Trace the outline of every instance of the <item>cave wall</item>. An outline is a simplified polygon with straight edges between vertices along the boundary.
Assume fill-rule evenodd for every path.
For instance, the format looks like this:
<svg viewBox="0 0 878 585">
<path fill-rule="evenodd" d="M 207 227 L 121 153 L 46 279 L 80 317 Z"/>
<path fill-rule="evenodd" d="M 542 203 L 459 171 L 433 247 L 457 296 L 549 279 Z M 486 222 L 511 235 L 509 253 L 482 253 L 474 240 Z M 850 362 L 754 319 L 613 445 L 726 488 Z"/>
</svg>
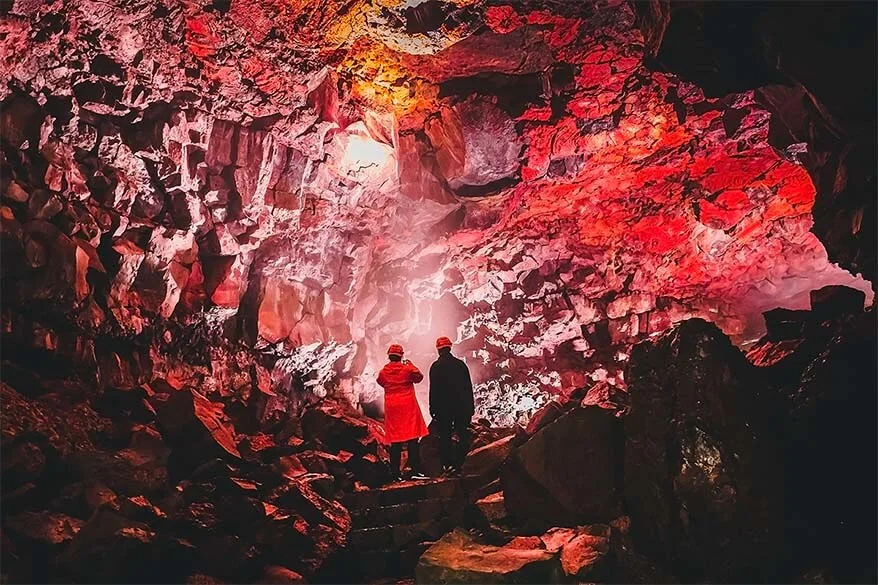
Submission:
<svg viewBox="0 0 878 585">
<path fill-rule="evenodd" d="M 874 275 L 873 216 L 865 189 L 872 179 L 856 171 L 860 148 L 839 134 L 821 99 L 841 110 L 810 81 L 778 84 L 770 76 L 742 86 L 720 87 L 681 68 L 659 69 L 679 9 L 660 2 L 633 6 L 617 1 L 499 5 L 460 1 L 405 8 L 401 3 L 217 2 L 18 2 L 4 5 L 0 26 L 4 40 L 2 209 L 4 332 L 41 355 L 61 355 L 94 368 L 101 385 L 133 386 L 159 377 L 225 394 L 276 385 L 286 372 L 267 372 L 279 356 L 287 368 L 316 372 L 314 390 L 337 374 L 335 385 L 355 402 L 372 400 L 378 390 L 370 380 L 390 341 L 402 341 L 418 364 L 426 367 L 437 335 L 454 337 L 488 398 L 518 396 L 508 410 L 537 408 L 532 397 L 582 386 L 590 378 L 621 384 L 629 345 L 694 315 L 713 321 L 740 343 L 760 337 L 763 311 L 772 307 L 808 308 L 808 290 L 842 282 L 871 292 L 869 284 L 832 264 L 830 258 L 869 278 Z"/>
<path fill-rule="evenodd" d="M 876 71 L 874 65 L 876 42 L 874 23 L 878 15 L 875 4 L 855 2 L 806 2 L 788 3 L 754 2 L 723 3 L 656 1 L 632 4 L 653 66 L 676 73 L 716 96 L 755 88 L 757 101 L 773 113 L 771 145 L 783 148 L 797 142 L 806 146 L 800 157 L 816 187 L 813 232 L 821 239 L 834 262 L 873 281 L 876 268 L 875 190 L 876 126 Z"/>
</svg>

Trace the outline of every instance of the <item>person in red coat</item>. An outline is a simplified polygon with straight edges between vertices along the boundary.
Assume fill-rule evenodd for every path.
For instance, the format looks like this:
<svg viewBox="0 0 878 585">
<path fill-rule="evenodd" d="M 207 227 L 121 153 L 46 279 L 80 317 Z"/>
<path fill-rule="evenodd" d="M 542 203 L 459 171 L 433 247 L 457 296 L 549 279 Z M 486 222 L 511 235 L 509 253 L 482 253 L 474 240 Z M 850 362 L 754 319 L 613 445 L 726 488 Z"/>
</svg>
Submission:
<svg viewBox="0 0 878 585">
<path fill-rule="evenodd" d="M 407 453 L 413 479 L 427 478 L 420 473 L 419 439 L 426 435 L 428 431 L 415 395 L 414 384 L 422 381 L 424 376 L 411 362 L 403 359 L 404 352 L 401 345 L 393 343 L 388 350 L 389 363 L 383 367 L 377 378 L 378 384 L 383 387 L 385 394 L 385 436 L 390 445 L 390 459 L 391 471 L 396 479 L 401 479 L 401 453 L 403 444 L 407 445 Z"/>
</svg>

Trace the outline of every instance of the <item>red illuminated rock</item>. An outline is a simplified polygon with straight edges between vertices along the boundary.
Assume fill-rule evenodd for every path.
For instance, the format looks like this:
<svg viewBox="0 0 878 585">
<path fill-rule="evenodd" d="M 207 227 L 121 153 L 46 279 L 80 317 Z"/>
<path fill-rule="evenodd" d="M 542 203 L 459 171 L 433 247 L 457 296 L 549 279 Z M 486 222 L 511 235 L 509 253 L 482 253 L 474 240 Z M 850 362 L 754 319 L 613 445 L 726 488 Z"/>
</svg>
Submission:
<svg viewBox="0 0 878 585">
<path fill-rule="evenodd" d="M 764 502 L 759 450 L 767 416 L 796 437 L 780 444 L 796 483 L 823 487 L 835 500 L 823 517 L 785 493 L 802 522 L 793 531 L 849 542 L 856 526 L 866 487 L 842 495 L 822 477 L 853 478 L 860 438 L 845 432 L 875 426 L 860 417 L 871 399 L 859 390 L 875 377 L 844 363 L 871 343 L 859 324 L 872 297 L 870 285 L 829 262 L 874 277 L 874 155 L 870 41 L 854 23 L 862 10 L 754 7 L 607 2 L 487 5 L 483 2 L 256 2 L 48 3 L 17 0 L 2 10 L 0 217 L 4 360 L 2 427 L 4 505 L 12 516 L 49 509 L 85 520 L 106 507 L 122 518 L 67 544 L 66 574 L 36 574 L 20 580 L 123 580 L 149 577 L 174 581 L 205 574 L 231 582 L 256 582 L 272 564 L 311 578 L 344 542 L 344 513 L 330 504 L 356 481 L 378 485 L 384 474 L 380 431 L 354 409 L 382 413 L 374 378 L 388 344 L 400 342 L 422 370 L 434 359 L 434 337 L 449 335 L 477 381 L 478 415 L 499 426 L 529 425 L 527 442 L 479 431 L 468 466 L 487 477 L 504 461 L 505 500 L 513 516 L 547 525 L 610 519 L 615 513 L 617 414 L 627 418 L 634 524 L 663 560 L 692 562 L 693 578 L 753 577 L 723 560 L 771 555 Z M 855 558 L 867 548 L 810 545 L 792 536 L 791 547 L 850 580 L 875 581 Z M 712 330 L 674 348 L 662 334 L 694 317 L 708 320 L 749 351 L 751 366 Z M 815 458 L 834 473 L 815 477 L 795 444 L 813 432 L 825 448 Z M 588 542 L 567 563 L 578 579 L 593 579 Z M 178 574 L 152 574 L 144 562 L 167 554 L 183 560 Z M 288 482 L 306 485 L 282 505 L 269 501 Z M 630 349 L 647 338 L 657 342 L 652 351 Z M 316 396 L 330 400 L 297 416 Z M 48 377 L 24 374 L 38 364 Z M 804 574 L 797 565 L 777 579 Z M 866 294 L 827 288 L 846 284 Z M 234 466 L 216 473 L 216 459 Z"/>
<path fill-rule="evenodd" d="M 560 558 L 562 569 L 567 576 L 581 581 L 596 582 L 606 580 L 610 572 L 610 530 L 608 526 L 593 525 L 577 533 L 561 547 Z"/>
<path fill-rule="evenodd" d="M 452 189 L 459 189 L 465 186 L 474 187 L 483 186 L 512 176 L 519 167 L 518 157 L 521 147 L 512 119 L 487 99 L 473 98 L 451 107 L 443 107 L 438 117 L 427 121 L 425 130 L 436 152 L 436 157 L 439 167 Z"/>
<path fill-rule="evenodd" d="M 426 551 L 420 560 L 416 569 L 416 581 L 420 583 L 442 583 L 446 582 L 465 583 L 491 582 L 502 583 L 531 582 L 556 582 L 559 570 L 556 556 L 540 546 L 540 540 L 536 538 L 536 543 L 523 542 L 528 539 L 514 540 L 505 546 L 499 547 L 479 543 L 464 531 L 455 530 L 444 537 Z"/>
<path fill-rule="evenodd" d="M 1 65 L 8 78 L 42 98 L 5 88 L 4 123 L 17 157 L 3 190 L 12 221 L 21 226 L 25 264 L 13 263 L 18 299 L 47 298 L 67 311 L 90 303 L 120 329 L 138 334 L 163 319 L 186 319 L 204 309 L 211 315 L 240 308 L 234 324 L 253 342 L 304 344 L 334 340 L 357 343 L 359 357 L 341 366 L 344 377 L 356 378 L 381 359 L 386 336 L 417 347 L 426 331 L 461 325 L 469 359 L 484 348 L 484 379 L 503 371 L 528 392 L 566 390 L 584 384 L 583 376 L 618 381 L 623 362 L 597 350 L 588 329 L 604 327 L 618 350 L 690 316 L 708 317 L 738 340 L 759 336 L 761 313 L 781 301 L 802 307 L 809 288 L 855 281 L 829 264 L 818 241 L 808 233 L 815 190 L 807 173 L 768 130 L 772 111 L 794 135 L 807 134 L 782 108 L 783 94 L 746 91 L 715 99 L 695 85 L 641 67 L 643 34 L 647 52 L 656 51 L 669 17 L 661 10 L 645 15 L 623 3 L 600 7 L 601 19 L 586 16 L 592 8 L 560 14 L 511 6 L 408 10 L 396 5 L 380 15 L 373 6 L 358 1 L 351 9 L 318 11 L 256 3 L 249 14 L 188 6 L 130 12 L 110 3 L 99 10 L 13 7 L 2 25 L 13 48 Z M 272 29 L 285 30 L 286 42 L 313 47 L 319 56 L 306 61 L 276 48 Z M 100 57 L 91 54 L 78 32 L 100 39 Z M 357 381 L 350 393 L 365 397 L 374 389 Z M 452 190 L 464 195 L 498 194 L 491 199 L 454 199 Z M 372 33 L 347 21 L 363 17 L 376 29 Z M 57 32 L 48 24 L 55 17 L 66 24 Z M 110 280 L 110 295 L 101 293 L 103 277 Z M 95 254 L 102 243 L 116 254 Z"/>
<path fill-rule="evenodd" d="M 47 513 L 36 513 L 26 512 L 8 519 L 5 524 L 8 531 L 14 536 L 39 542 L 45 545 L 60 545 L 71 540 L 82 527 L 84 523 L 80 520 L 60 514 L 54 515 Z"/>
<path fill-rule="evenodd" d="M 265 569 L 264 575 L 260 581 L 262 583 L 279 585 L 283 584 L 306 583 L 304 577 L 296 572 L 281 566 L 270 566 Z"/>
<path fill-rule="evenodd" d="M 372 435 L 369 425 L 359 417 L 347 406 L 339 402 L 326 402 L 308 409 L 302 416 L 303 437 L 307 440 L 317 440 L 334 450 L 344 450 L 358 454 L 374 453 L 377 448 L 377 438 Z"/>
</svg>

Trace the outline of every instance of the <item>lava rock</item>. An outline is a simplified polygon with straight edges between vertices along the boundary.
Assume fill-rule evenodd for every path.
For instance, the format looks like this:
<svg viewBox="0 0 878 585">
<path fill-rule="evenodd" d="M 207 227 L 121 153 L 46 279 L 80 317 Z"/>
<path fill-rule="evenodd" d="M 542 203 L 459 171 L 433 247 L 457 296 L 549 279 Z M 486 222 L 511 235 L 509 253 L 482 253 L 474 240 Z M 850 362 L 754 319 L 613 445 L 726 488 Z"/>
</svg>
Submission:
<svg viewBox="0 0 878 585">
<path fill-rule="evenodd" d="M 339 532 L 339 541 L 343 541 L 344 536 L 350 529 L 351 524 L 350 515 L 345 507 L 336 501 L 329 500 L 323 497 L 306 481 L 298 479 L 279 486 L 269 497 L 270 502 L 282 507 L 294 510 L 309 522 L 328 526 Z"/>
<path fill-rule="evenodd" d="M 460 529 L 456 529 L 441 538 L 422 555 L 415 570 L 415 583 L 551 583 L 559 581 L 560 568 L 557 555 L 546 550 L 539 539 L 516 538 L 505 546 L 496 546 L 479 543 L 468 533 Z"/>
<path fill-rule="evenodd" d="M 686 321 L 656 341 L 639 343 L 633 350 L 627 376 L 632 408 L 624 421 L 626 438 L 624 467 L 625 501 L 633 523 L 632 534 L 638 549 L 666 563 L 683 579 L 733 580 L 771 579 L 779 569 L 777 558 L 783 541 L 782 522 L 783 500 L 778 438 L 771 425 L 778 420 L 778 408 L 744 356 L 716 326 L 699 319 Z"/>
<path fill-rule="evenodd" d="M 791 571 L 818 568 L 826 568 L 838 582 L 869 582 L 878 577 L 874 551 L 878 546 L 878 538 L 874 529 L 878 509 L 874 495 L 878 489 L 878 469 L 870 463 L 878 460 L 878 436 L 873 424 L 878 402 L 872 377 L 878 369 L 878 350 L 874 311 L 870 310 L 834 325 L 825 343 L 801 371 L 800 377 L 780 390 L 787 398 L 788 414 L 783 423 L 784 435 L 785 503 L 789 545 L 797 551 L 795 558 L 798 563 Z M 814 541 L 813 534 L 826 535 L 820 544 Z"/>
<path fill-rule="evenodd" d="M 259 581 L 260 583 L 276 585 L 291 584 L 306 583 L 304 577 L 298 573 L 284 567 L 271 565 L 266 567 L 262 577 Z"/>
<path fill-rule="evenodd" d="M 436 151 L 436 157 L 441 170 L 452 189 L 457 190 L 466 187 L 481 187 L 515 175 L 520 165 L 519 158 L 522 147 L 513 122 L 509 115 L 497 107 L 491 100 L 476 95 L 451 107 L 443 107 L 440 111 L 440 116 L 427 122 L 425 130 Z"/>
<path fill-rule="evenodd" d="M 303 438 L 307 441 L 317 440 L 336 451 L 344 450 L 356 454 L 377 454 L 377 441 L 371 434 L 369 425 L 358 417 L 356 412 L 338 402 L 325 401 L 306 410 L 301 419 Z"/>
<path fill-rule="evenodd" d="M 58 566 L 66 574 L 75 579 L 90 582 L 149 582 L 155 580 L 159 582 L 180 581 L 188 572 L 194 559 L 194 550 L 190 544 L 172 537 L 166 538 L 159 535 L 146 524 L 130 521 L 105 508 L 100 508 L 79 531 L 59 558 Z"/>
<path fill-rule="evenodd" d="M 356 479 L 366 485 L 375 487 L 381 485 L 389 476 L 389 467 L 374 454 L 367 454 L 360 457 L 354 456 L 349 461 L 346 466 Z"/>
<path fill-rule="evenodd" d="M 45 511 L 39 512 L 26 512 L 7 518 L 4 524 L 5 530 L 14 538 L 22 538 L 35 543 L 54 546 L 63 544 L 73 539 L 85 523 L 81 520 L 62 514 L 55 514 Z"/>
<path fill-rule="evenodd" d="M 177 480 L 187 477 L 191 473 L 201 464 L 212 459 L 229 457 L 240 458 L 234 426 L 225 417 L 222 405 L 210 401 L 193 389 L 184 389 L 167 394 L 157 394 L 150 399 L 155 409 L 158 428 L 171 450 L 168 463 L 169 473 L 172 479 Z"/>
<path fill-rule="evenodd" d="M 47 459 L 41 447 L 36 443 L 28 441 L 17 441 L 13 443 L 4 442 L 2 446 L 2 459 L 0 463 L 3 491 L 11 490 L 25 483 L 38 480 L 47 469 Z"/>
<path fill-rule="evenodd" d="M 465 458 L 461 471 L 465 488 L 469 493 L 493 481 L 499 477 L 499 469 L 512 453 L 517 445 L 521 443 L 524 437 L 515 434 L 511 434 L 505 437 L 471 451 Z"/>
<path fill-rule="evenodd" d="M 609 527 L 604 527 L 606 531 L 598 530 L 591 526 L 587 532 L 575 536 L 562 546 L 560 557 L 561 565 L 565 575 L 579 582 L 604 582 L 610 574 L 610 561 L 609 557 L 610 547 L 610 534 Z"/>
<path fill-rule="evenodd" d="M 474 505 L 478 511 L 482 522 L 489 525 L 505 519 L 508 515 L 506 509 L 504 497 L 502 492 L 496 492 L 476 501 Z"/>
<path fill-rule="evenodd" d="M 840 285 L 834 285 L 821 288 L 810 292 L 811 313 L 816 320 L 820 321 L 831 320 L 846 315 L 855 315 L 863 311 L 865 300 L 865 295 L 863 291 Z"/>
<path fill-rule="evenodd" d="M 627 392 L 605 381 L 602 381 L 589 388 L 581 403 L 583 407 L 594 406 L 613 412 L 617 417 L 624 416 L 630 410 L 630 396 Z"/>
<path fill-rule="evenodd" d="M 770 341 L 775 342 L 793 339 L 800 339 L 803 335 L 807 324 L 810 320 L 811 313 L 807 311 L 797 311 L 781 308 L 777 308 L 763 313 L 766 325 L 766 338 Z"/>
<path fill-rule="evenodd" d="M 96 481 L 102 483 L 114 492 L 129 496 L 161 494 L 170 487 L 167 468 L 161 460 L 144 457 L 131 449 L 124 449 L 114 453 L 98 451 L 85 451 L 73 454 L 66 461 L 74 477 L 80 481 L 89 482 Z"/>
<path fill-rule="evenodd" d="M 622 446 L 618 422 L 612 414 L 600 408 L 575 408 L 538 431 L 517 449 L 502 467 L 500 477 L 507 507 L 511 517 L 535 529 L 611 520 L 618 516 L 617 475 Z"/>
<path fill-rule="evenodd" d="M 549 424 L 564 414 L 569 409 L 557 401 L 552 400 L 548 402 L 535 412 L 528 423 L 526 429 L 526 433 L 531 436 L 541 429 Z"/>
</svg>

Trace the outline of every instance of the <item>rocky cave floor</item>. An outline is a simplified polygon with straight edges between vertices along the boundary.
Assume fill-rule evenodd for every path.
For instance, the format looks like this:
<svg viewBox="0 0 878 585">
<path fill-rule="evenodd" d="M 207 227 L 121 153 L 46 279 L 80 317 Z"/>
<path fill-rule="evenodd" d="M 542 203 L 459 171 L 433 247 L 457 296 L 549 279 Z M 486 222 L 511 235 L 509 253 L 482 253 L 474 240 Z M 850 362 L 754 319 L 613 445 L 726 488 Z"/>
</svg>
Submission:
<svg viewBox="0 0 878 585">
<path fill-rule="evenodd" d="M 210 401 L 193 388 L 175 389 L 157 380 L 132 389 L 101 389 L 73 375 L 53 376 L 47 355 L 3 362 L 2 395 L 2 582 L 126 582 L 187 583 L 396 582 L 447 583 L 872 582 L 875 577 L 875 444 L 874 437 L 876 342 L 873 310 L 863 311 L 863 292 L 831 286 L 812 294 L 812 311 L 773 310 L 767 314 L 768 334 L 745 355 L 714 325 L 699 319 L 686 321 L 656 339 L 639 343 L 632 351 L 626 392 L 602 382 L 547 402 L 524 427 L 498 428 L 477 422 L 473 447 L 458 478 L 440 476 L 435 435 L 421 440 L 421 455 L 433 480 L 386 484 L 388 474 L 380 424 L 351 408 L 343 399 L 313 397 L 298 416 L 261 424 L 254 408 L 230 421 L 222 403 Z"/>
<path fill-rule="evenodd" d="M 876 4 L 581 0 L 0 0 L 0 467 L 0 577 L 3 583 L 576 582 L 876 582 L 876 228 Z M 459 477 L 439 477 L 436 436 L 422 440 L 422 457 L 433 480 L 388 485 L 376 374 L 392 341 L 426 371 L 438 336 L 449 336 L 476 380 L 475 442 Z"/>
</svg>

